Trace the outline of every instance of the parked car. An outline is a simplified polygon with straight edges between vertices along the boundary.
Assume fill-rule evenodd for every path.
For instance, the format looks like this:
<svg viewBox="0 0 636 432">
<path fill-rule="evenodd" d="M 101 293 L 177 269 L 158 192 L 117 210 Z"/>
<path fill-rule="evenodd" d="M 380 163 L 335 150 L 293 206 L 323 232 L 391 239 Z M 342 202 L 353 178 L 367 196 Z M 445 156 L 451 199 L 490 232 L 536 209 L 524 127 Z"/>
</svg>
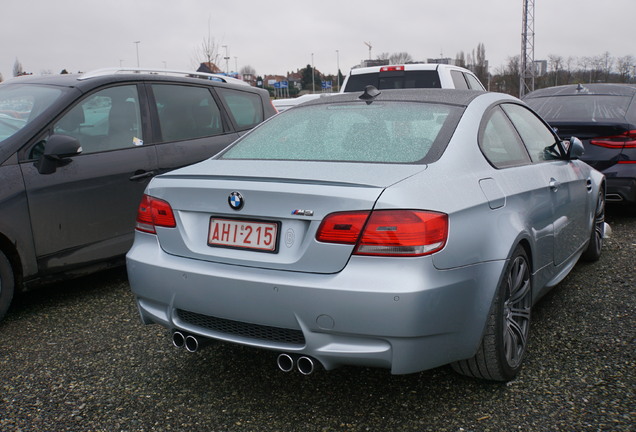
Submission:
<svg viewBox="0 0 636 432">
<path fill-rule="evenodd" d="M 0 262 L 0 319 L 6 313 L 16 288 L 22 290 L 47 281 L 84 274 L 116 263 L 123 264 L 125 254 L 132 244 L 137 206 L 147 184 L 154 175 L 206 159 L 221 150 L 253 126 L 276 113 L 266 91 L 228 81 L 225 77 L 194 73 L 152 72 L 137 70 L 121 74 L 109 69 L 81 75 L 32 76 L 15 78 L 0 85 Z"/>
<path fill-rule="evenodd" d="M 478 78 L 469 70 L 456 66 L 444 64 L 427 64 L 420 63 L 416 64 L 376 66 L 351 69 L 341 87 L 340 92 L 361 92 L 369 84 L 379 89 L 436 88 L 486 90 Z M 332 95 L 334 93 L 305 94 L 297 98 L 276 99 L 272 102 L 279 112 L 304 102 L 328 95 Z"/>
<path fill-rule="evenodd" d="M 586 151 L 580 158 L 606 175 L 607 181 L 607 202 L 622 203 L 636 207 L 636 86 L 624 84 L 579 84 L 552 87 L 534 91 L 524 97 L 524 101 L 538 112 L 557 132 L 561 137 L 575 135 L 581 139 Z"/>
<path fill-rule="evenodd" d="M 510 380 L 518 373 L 527 349 L 532 304 L 566 276 L 580 257 L 594 261 L 600 257 L 604 233 L 604 176 L 578 159 L 584 149 L 577 139 L 562 143 L 547 124 L 519 100 L 509 95 L 463 90 L 378 90 L 370 86 L 362 93 L 349 93 L 311 101 L 273 117 L 212 159 L 152 179 L 138 210 L 135 241 L 127 256 L 128 276 L 143 324 L 160 324 L 171 331 L 173 344 L 194 352 L 204 341 L 220 340 L 279 352 L 278 367 L 309 374 L 319 365 L 329 370 L 341 365 L 384 367 L 396 374 L 412 373 L 450 363 L 462 374 L 495 380 Z"/>
</svg>

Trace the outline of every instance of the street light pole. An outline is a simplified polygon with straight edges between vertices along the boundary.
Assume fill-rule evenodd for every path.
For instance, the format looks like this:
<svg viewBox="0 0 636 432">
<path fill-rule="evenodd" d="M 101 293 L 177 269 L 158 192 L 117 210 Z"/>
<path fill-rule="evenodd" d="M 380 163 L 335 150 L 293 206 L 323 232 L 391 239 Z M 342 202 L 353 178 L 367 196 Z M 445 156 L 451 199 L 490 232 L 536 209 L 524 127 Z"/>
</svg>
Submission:
<svg viewBox="0 0 636 432">
<path fill-rule="evenodd" d="M 314 60 L 314 53 L 311 54 L 312 62 L 312 72 L 311 70 L 312 78 L 312 93 L 315 93 L 315 82 L 314 75 L 315 77 Z"/>
<path fill-rule="evenodd" d="M 139 56 L 139 43 L 142 41 L 135 41 L 134 43 L 136 44 L 136 49 L 137 65 L 138 69 L 140 67 Z"/>
<path fill-rule="evenodd" d="M 337 56 L 337 88 L 339 92 L 340 90 L 340 84 L 339 77 L 340 73 L 339 68 L 339 50 L 336 50 Z"/>
<path fill-rule="evenodd" d="M 228 55 L 228 46 L 226 45 L 221 46 L 224 48 L 225 48 L 225 56 L 224 58 L 226 62 L 226 75 L 229 75 L 229 61 L 230 57 Z"/>
</svg>

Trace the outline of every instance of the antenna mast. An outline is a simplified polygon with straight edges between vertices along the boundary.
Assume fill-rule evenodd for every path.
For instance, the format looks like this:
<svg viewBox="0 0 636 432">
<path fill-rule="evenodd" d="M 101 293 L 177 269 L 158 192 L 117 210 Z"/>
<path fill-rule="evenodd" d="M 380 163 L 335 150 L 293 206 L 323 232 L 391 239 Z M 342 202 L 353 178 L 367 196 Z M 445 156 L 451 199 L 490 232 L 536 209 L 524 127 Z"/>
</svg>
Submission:
<svg viewBox="0 0 636 432">
<path fill-rule="evenodd" d="M 535 80 L 534 51 L 534 22 L 535 0 L 523 0 L 522 33 L 522 37 L 520 63 L 520 92 L 519 97 L 523 97 L 525 94 L 534 90 Z"/>
</svg>

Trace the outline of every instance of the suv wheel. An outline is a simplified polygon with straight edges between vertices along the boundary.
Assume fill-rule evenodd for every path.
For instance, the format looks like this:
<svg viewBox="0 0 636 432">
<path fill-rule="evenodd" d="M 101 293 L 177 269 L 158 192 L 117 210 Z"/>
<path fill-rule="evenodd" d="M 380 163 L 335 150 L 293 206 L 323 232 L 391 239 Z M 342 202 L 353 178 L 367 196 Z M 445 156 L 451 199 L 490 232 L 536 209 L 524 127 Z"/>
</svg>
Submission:
<svg viewBox="0 0 636 432">
<path fill-rule="evenodd" d="M 0 319 L 2 319 L 6 313 L 8 309 L 12 299 L 14 291 L 14 279 L 12 269 L 9 261 L 2 251 L 0 251 Z"/>
</svg>

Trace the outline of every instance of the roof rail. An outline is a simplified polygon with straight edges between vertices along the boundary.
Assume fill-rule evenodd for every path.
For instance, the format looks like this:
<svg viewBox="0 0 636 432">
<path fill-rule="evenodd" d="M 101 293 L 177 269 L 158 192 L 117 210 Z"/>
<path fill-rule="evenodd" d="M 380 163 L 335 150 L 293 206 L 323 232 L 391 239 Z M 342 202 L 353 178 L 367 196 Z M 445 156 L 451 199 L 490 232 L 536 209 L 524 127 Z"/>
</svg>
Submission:
<svg viewBox="0 0 636 432">
<path fill-rule="evenodd" d="M 235 84 L 250 85 L 247 82 L 231 77 L 219 74 L 215 74 L 193 71 L 172 70 L 168 69 L 136 68 L 103 68 L 84 73 L 77 79 L 84 80 L 96 77 L 120 73 L 137 73 L 173 75 L 205 78 L 212 80 Z"/>
</svg>

